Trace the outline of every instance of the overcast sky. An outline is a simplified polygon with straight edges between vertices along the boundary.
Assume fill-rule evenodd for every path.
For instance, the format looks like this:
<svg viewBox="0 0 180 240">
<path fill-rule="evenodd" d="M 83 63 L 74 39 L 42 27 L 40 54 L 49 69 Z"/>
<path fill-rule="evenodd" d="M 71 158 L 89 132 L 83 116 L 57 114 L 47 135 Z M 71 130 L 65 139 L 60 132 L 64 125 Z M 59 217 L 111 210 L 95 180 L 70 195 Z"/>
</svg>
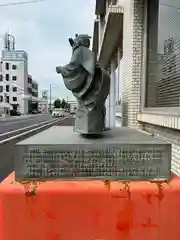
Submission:
<svg viewBox="0 0 180 240">
<path fill-rule="evenodd" d="M 29 72 L 39 83 L 40 89 L 49 89 L 50 82 L 52 85 L 52 98 L 61 97 L 68 97 L 69 101 L 74 99 L 71 93 L 64 86 L 61 76 L 56 74 L 55 69 L 56 65 L 64 65 L 70 60 L 71 54 L 71 49 L 68 43 L 68 37 L 74 37 L 75 32 L 79 33 L 88 34 L 92 36 L 95 4 L 95 0 L 47 0 L 42 2 L 20 5 L 5 7 L 0 7 L 0 47 L 3 48 L 3 42 L 2 38 L 4 33 L 8 30 L 16 39 L 16 49 L 23 49 L 28 53 L 29 61 Z M 17 2 L 17 0 L 0 0 L 0 4 Z M 18 0 L 20 1 L 26 1 L 24 0 Z"/>
</svg>

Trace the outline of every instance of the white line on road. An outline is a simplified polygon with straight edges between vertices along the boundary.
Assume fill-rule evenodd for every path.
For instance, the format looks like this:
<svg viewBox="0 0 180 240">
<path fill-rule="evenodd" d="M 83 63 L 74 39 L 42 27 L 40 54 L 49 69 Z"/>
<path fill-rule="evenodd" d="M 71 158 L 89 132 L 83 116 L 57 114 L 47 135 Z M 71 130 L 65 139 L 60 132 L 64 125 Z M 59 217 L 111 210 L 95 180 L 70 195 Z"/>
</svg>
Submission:
<svg viewBox="0 0 180 240">
<path fill-rule="evenodd" d="M 0 134 L 0 138 L 1 137 L 15 133 L 23 130 L 29 129 L 38 125 L 41 125 L 47 123 L 51 121 L 54 121 L 54 118 L 53 120 L 49 120 L 44 122 L 42 122 L 35 124 L 22 128 L 17 129 L 15 130 Z"/>
<path fill-rule="evenodd" d="M 4 125 L 0 125 L 1 126 L 8 126 L 14 124 L 18 124 L 19 122 L 19 124 L 27 122 L 27 121 L 28 120 L 28 123 L 30 121 L 34 121 L 39 119 L 22 119 L 21 120 L 15 121 L 8 121 L 4 123 L 2 124 Z"/>
<path fill-rule="evenodd" d="M 37 118 L 32 117 L 34 118 L 30 117 L 31 118 L 26 118 L 16 119 L 18 118 L 11 120 L 13 119 L 9 120 L 8 119 L 5 121 L 0 121 L 0 127 L 2 122 L 3 122 L 3 126 L 14 124 L 24 122 L 28 120 L 29 121 L 34 121 L 42 118 L 42 116 L 38 116 Z"/>
<path fill-rule="evenodd" d="M 35 114 L 33 115 L 27 115 L 15 116 L 1 117 L 0 118 L 0 122 L 10 121 L 17 120 L 15 119 L 20 120 L 26 120 L 28 117 L 28 119 L 33 118 L 44 116 L 48 115 L 50 114 L 37 114 L 39 115 Z"/>
<path fill-rule="evenodd" d="M 30 130 L 19 134 L 3 140 L 1 142 L 0 140 L 0 145 L 3 144 L 4 144 L 10 141 L 23 136 L 35 131 L 40 130 L 40 129 L 48 126 L 52 124 L 52 123 L 56 123 L 56 122 L 64 120 L 68 118 L 69 117 L 66 117 L 62 119 L 57 119 L 52 121 L 47 124 L 44 124 L 44 125 Z"/>
</svg>

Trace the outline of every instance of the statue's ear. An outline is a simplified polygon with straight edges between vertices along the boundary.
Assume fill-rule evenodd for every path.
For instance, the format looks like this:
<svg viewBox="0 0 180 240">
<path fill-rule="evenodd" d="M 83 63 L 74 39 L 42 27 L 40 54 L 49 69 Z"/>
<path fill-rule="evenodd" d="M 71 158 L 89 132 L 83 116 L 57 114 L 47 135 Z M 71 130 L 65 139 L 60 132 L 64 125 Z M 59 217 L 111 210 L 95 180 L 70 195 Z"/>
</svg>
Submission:
<svg viewBox="0 0 180 240">
<path fill-rule="evenodd" d="M 74 44 L 74 40 L 71 38 L 69 38 L 69 42 L 71 46 L 72 48 Z"/>
</svg>

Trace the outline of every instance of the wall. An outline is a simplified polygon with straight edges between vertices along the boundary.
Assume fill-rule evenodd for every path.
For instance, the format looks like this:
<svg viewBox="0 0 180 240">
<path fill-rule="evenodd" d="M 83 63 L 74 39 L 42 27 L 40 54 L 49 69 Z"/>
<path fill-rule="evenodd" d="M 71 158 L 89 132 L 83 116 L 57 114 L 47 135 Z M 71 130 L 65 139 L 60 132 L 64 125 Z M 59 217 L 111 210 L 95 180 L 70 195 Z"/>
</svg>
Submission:
<svg viewBox="0 0 180 240">
<path fill-rule="evenodd" d="M 24 100 L 23 99 L 23 93 L 26 92 L 27 92 L 27 62 L 14 60 L 15 61 L 10 60 L 8 61 L 3 61 L 3 68 L 4 84 L 3 82 L 4 88 L 4 94 L 6 91 L 6 85 L 9 85 L 9 92 L 6 93 L 9 98 L 9 103 L 14 104 L 19 104 L 20 108 L 20 111 L 22 114 L 27 113 L 27 109 L 28 107 L 26 102 L 28 101 Z M 6 62 L 10 63 L 9 64 L 9 70 L 6 70 L 5 67 Z M 9 74 L 9 81 L 6 81 L 5 79 L 5 75 L 8 74 Z M 12 69 L 12 65 L 16 65 L 18 69 L 14 70 Z M 12 89 L 13 87 L 17 87 L 17 92 L 13 92 Z M 16 81 L 12 80 L 12 76 L 16 76 L 17 78 L 17 80 Z M 13 101 L 13 97 L 17 97 L 17 101 Z"/>
<path fill-rule="evenodd" d="M 143 9 L 144 5 L 144 0 L 119 1 L 117 2 L 124 7 L 123 44 L 123 72 L 122 77 L 123 81 L 122 92 L 122 106 L 123 120 L 122 122 L 123 126 L 127 126 L 136 128 L 140 127 L 137 121 L 137 113 L 140 109 L 140 94 L 141 72 L 142 51 L 143 33 L 143 29 L 144 13 Z"/>
<path fill-rule="evenodd" d="M 180 110 L 176 111 L 176 115 L 173 108 L 166 108 L 163 113 L 160 108 L 155 110 L 146 108 L 144 108 L 145 104 L 146 84 L 145 86 L 146 76 L 146 49 L 147 31 L 145 22 L 146 8 L 146 0 L 119 0 L 118 3 L 124 8 L 123 39 L 123 57 L 121 60 L 123 63 L 121 67 L 122 89 L 122 97 L 123 125 L 144 130 L 171 143 L 172 145 L 172 171 L 180 176 L 180 116 Z M 107 102 L 110 106 L 110 100 L 112 96 L 110 96 Z M 150 101 L 154 100 L 154 98 L 148 100 Z M 108 115 L 111 115 L 110 111 Z"/>
<path fill-rule="evenodd" d="M 172 115 L 174 114 L 169 115 L 168 113 L 164 114 L 156 113 L 150 113 L 146 112 L 148 113 L 143 113 L 139 114 L 137 119 L 138 119 L 141 124 L 141 128 L 144 130 L 149 132 L 158 137 L 159 137 L 172 144 L 172 171 L 177 174 L 180 175 L 180 137 L 179 139 L 180 133 L 180 117 L 177 115 Z"/>
<path fill-rule="evenodd" d="M 179 118 L 180 110 L 170 107 L 166 108 L 158 108 L 160 107 L 152 108 L 144 108 L 145 104 L 146 84 L 147 79 L 146 76 L 146 70 L 145 66 L 146 60 L 146 49 L 147 31 L 146 27 L 143 33 L 144 37 L 144 44 L 140 40 L 140 48 L 143 49 L 143 54 L 142 52 L 143 58 L 141 61 L 142 71 L 139 80 L 141 81 L 141 85 L 139 89 L 141 92 L 142 99 L 141 100 L 142 106 L 141 104 L 141 109 L 137 115 L 137 119 L 139 123 L 139 127 L 143 130 L 152 133 L 152 135 L 159 137 L 172 144 L 172 171 L 178 175 L 180 175 L 180 137 L 179 139 L 180 133 L 180 116 Z M 148 98 L 148 102 L 153 106 L 155 98 L 153 98 L 154 95 L 152 94 L 152 99 Z M 151 86 L 152 88 L 152 84 L 148 86 L 148 90 Z M 152 93 L 155 89 L 151 89 Z M 156 72 L 156 79 L 158 78 Z M 150 82 L 153 83 L 155 82 Z"/>
<path fill-rule="evenodd" d="M 17 81 L 14 81 L 14 84 L 17 84 L 17 88 L 19 89 L 17 93 L 18 102 L 20 106 L 20 112 L 23 114 L 27 114 L 28 112 L 28 101 L 27 99 L 23 99 L 24 93 L 27 94 L 28 92 L 28 74 L 27 63 L 22 61 L 23 62 L 19 62 L 15 61 L 14 64 L 17 64 L 17 68 L 16 73 L 14 71 L 14 75 L 15 73 L 17 77 Z M 14 93 L 13 94 L 14 96 Z"/>
</svg>

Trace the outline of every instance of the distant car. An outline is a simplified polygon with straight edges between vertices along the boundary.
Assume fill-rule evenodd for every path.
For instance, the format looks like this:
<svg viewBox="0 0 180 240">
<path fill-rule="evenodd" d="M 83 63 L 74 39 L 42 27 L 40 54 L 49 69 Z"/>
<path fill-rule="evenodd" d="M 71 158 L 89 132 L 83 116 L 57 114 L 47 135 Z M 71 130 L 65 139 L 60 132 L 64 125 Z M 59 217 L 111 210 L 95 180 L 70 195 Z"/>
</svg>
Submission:
<svg viewBox="0 0 180 240">
<path fill-rule="evenodd" d="M 32 114 L 37 114 L 39 112 L 36 110 L 32 110 Z"/>
<path fill-rule="evenodd" d="M 64 111 L 61 109 L 54 109 L 52 112 L 52 117 L 64 117 Z"/>
<path fill-rule="evenodd" d="M 20 116 L 21 114 L 18 110 L 12 109 L 14 110 L 10 110 L 10 116 Z"/>
<path fill-rule="evenodd" d="M 75 114 L 76 112 L 76 111 L 72 109 L 71 111 L 70 109 L 70 114 Z"/>
</svg>

